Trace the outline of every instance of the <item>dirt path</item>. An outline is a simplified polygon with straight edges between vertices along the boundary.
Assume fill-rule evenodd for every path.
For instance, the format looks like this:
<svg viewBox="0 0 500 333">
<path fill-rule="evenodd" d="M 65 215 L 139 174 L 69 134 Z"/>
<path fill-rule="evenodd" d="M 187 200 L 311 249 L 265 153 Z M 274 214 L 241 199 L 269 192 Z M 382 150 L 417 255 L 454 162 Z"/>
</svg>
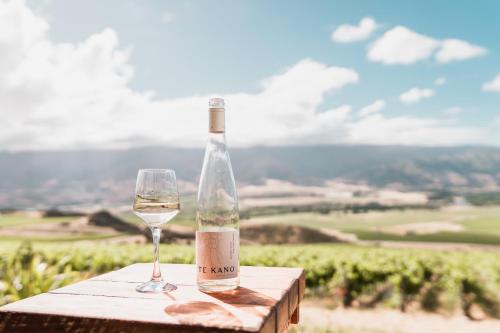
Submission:
<svg viewBox="0 0 500 333">
<path fill-rule="evenodd" d="M 333 310 L 312 306 L 307 305 L 301 306 L 300 313 L 300 321 L 299 332 L 314 332 L 315 330 L 328 328 L 335 332 L 339 331 L 356 332 L 399 333 L 419 333 L 423 332 L 442 333 L 475 333 L 479 332 L 484 333 L 496 333 L 500 332 L 500 320 L 489 319 L 482 321 L 471 321 L 467 317 L 460 315 L 449 317 L 436 314 L 420 313 L 405 314 L 397 310 L 383 309 L 366 310 L 348 309 L 337 309 Z"/>
</svg>

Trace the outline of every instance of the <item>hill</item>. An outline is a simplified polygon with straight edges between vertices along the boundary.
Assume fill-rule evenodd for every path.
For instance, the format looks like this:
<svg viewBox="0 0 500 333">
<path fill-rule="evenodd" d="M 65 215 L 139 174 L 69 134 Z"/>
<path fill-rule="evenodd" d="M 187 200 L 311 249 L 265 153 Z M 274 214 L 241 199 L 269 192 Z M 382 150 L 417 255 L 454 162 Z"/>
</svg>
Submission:
<svg viewBox="0 0 500 333">
<path fill-rule="evenodd" d="M 419 147 L 397 146 L 341 145 L 323 146 L 299 146 L 236 148 L 231 149 L 231 157 L 237 180 L 240 184 L 259 184 L 270 178 L 284 180 L 299 184 L 312 184 L 319 185 L 325 181 L 335 179 L 351 183 L 367 184 L 376 187 L 389 187 L 406 190 L 495 191 L 500 187 L 500 148 L 490 147 Z M 179 180 L 195 184 L 200 172 L 203 156 L 203 149 L 190 148 L 145 147 L 123 150 L 36 151 L 28 152 L 0 152 L 0 171 L 2 175 L 0 183 L 0 207 L 45 207 L 62 203 L 69 204 L 114 203 L 128 201 L 133 190 L 137 169 L 145 167 L 166 167 L 175 169 Z"/>
</svg>

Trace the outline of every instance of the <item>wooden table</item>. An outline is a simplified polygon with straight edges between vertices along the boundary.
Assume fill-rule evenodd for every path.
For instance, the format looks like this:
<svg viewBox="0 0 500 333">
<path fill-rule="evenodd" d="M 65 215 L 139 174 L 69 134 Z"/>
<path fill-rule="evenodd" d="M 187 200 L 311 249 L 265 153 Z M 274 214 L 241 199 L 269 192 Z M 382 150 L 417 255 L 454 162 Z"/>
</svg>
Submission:
<svg viewBox="0 0 500 333">
<path fill-rule="evenodd" d="M 242 266 L 240 272 L 241 281 L 238 289 L 229 292 L 213 293 L 209 294 L 198 291 L 195 280 L 195 265 L 186 265 L 166 264 L 161 267 L 163 275 L 168 281 L 177 285 L 178 289 L 170 293 L 146 294 L 135 292 L 135 285 L 149 278 L 152 268 L 151 264 L 136 264 L 52 291 L 9 304 L 0 308 L 0 332 L 18 333 L 31 332 L 69 332 L 73 333 L 92 332 L 112 333 L 117 332 L 132 332 L 136 333 L 163 332 L 284 332 L 290 323 L 297 323 L 299 319 L 299 303 L 304 294 L 305 280 L 303 268 L 254 267 Z"/>
</svg>

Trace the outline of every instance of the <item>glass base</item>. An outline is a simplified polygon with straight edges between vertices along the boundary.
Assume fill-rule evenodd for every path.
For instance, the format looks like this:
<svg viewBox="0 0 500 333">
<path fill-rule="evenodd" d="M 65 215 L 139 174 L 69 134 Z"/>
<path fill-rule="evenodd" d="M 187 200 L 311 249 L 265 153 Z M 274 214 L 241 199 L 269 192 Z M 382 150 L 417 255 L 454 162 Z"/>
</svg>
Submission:
<svg viewBox="0 0 500 333">
<path fill-rule="evenodd" d="M 168 292 L 173 291 L 177 289 L 177 286 L 173 285 L 174 284 L 167 283 L 162 280 L 158 281 L 148 281 L 139 285 L 136 287 L 136 291 L 146 293 L 155 293 Z"/>
</svg>

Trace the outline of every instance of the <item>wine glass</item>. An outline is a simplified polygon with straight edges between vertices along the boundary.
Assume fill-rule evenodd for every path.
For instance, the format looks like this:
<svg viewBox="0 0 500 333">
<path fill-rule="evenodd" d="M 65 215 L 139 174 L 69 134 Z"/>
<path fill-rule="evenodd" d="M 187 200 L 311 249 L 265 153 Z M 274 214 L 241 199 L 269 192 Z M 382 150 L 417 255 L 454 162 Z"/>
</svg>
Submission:
<svg viewBox="0 0 500 333">
<path fill-rule="evenodd" d="M 158 292 L 171 291 L 177 289 L 175 285 L 165 282 L 161 275 L 159 259 L 159 246 L 161 231 L 161 226 L 175 217 L 180 212 L 180 205 L 175 172 L 169 169 L 142 169 L 138 171 L 133 208 L 133 212 L 144 221 L 146 225 L 151 229 L 154 246 L 154 265 L 151 280 L 141 284 L 136 287 L 137 292 Z"/>
</svg>

